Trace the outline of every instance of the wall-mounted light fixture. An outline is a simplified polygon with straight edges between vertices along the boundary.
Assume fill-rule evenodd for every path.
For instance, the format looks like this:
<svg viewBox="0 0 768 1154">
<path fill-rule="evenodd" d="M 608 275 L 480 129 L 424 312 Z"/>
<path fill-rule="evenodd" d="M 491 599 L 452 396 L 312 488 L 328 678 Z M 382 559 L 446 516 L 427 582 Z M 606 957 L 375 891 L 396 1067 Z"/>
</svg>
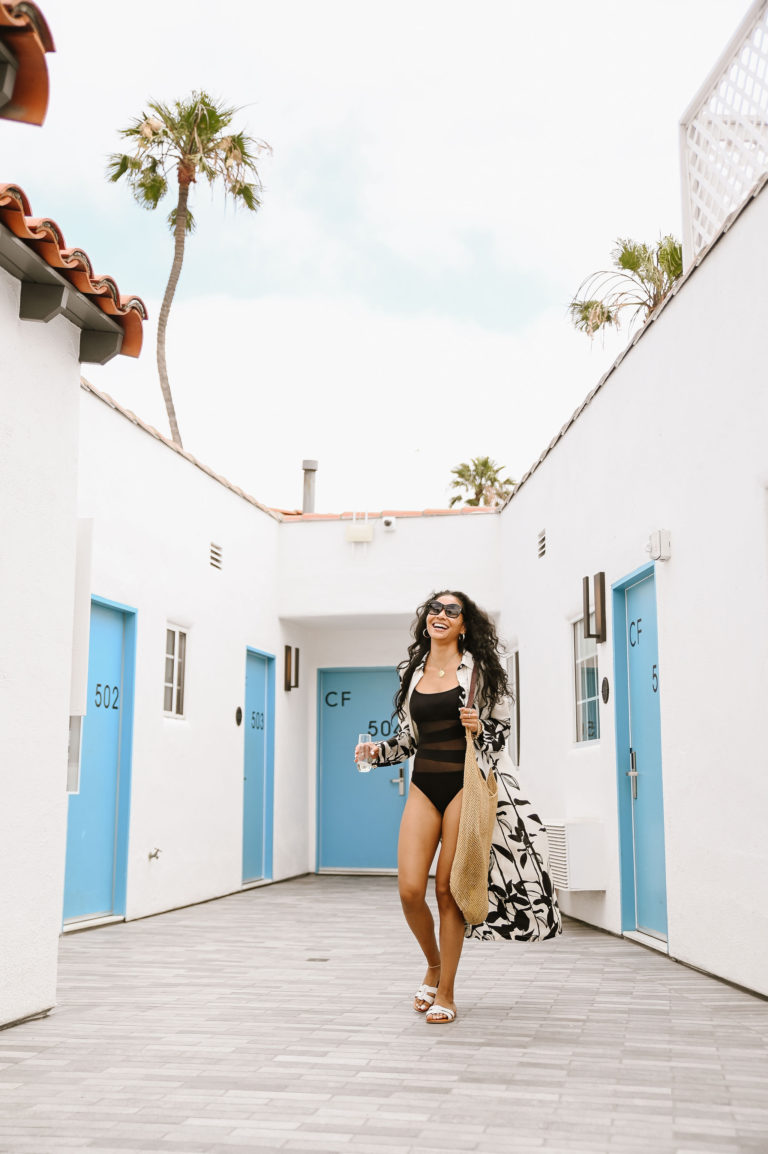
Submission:
<svg viewBox="0 0 768 1154">
<path fill-rule="evenodd" d="M 649 554 L 652 560 L 665 561 L 670 559 L 671 555 L 671 534 L 669 530 L 661 530 L 653 531 L 646 546 L 646 550 Z"/>
<path fill-rule="evenodd" d="M 299 657 L 300 653 L 299 648 L 293 648 L 287 644 L 284 649 L 285 660 L 284 663 L 284 689 L 288 691 L 299 686 Z"/>
<path fill-rule="evenodd" d="M 599 643 L 605 643 L 607 635 L 605 589 L 605 573 L 601 571 L 595 574 L 593 578 L 593 594 L 595 627 L 594 631 L 590 629 L 590 619 L 591 615 L 590 602 L 590 577 L 584 576 L 582 585 L 583 595 L 584 638 L 593 638 Z"/>
</svg>

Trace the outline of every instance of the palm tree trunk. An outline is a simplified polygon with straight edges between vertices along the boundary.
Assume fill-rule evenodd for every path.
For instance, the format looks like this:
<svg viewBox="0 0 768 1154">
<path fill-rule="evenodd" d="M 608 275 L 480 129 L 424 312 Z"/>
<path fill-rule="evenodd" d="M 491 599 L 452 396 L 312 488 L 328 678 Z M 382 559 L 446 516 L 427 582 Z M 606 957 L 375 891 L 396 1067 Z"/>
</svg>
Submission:
<svg viewBox="0 0 768 1154">
<path fill-rule="evenodd" d="M 174 234 L 174 256 L 171 271 L 162 302 L 159 317 L 157 335 L 157 365 L 161 388 L 170 426 L 172 439 L 179 447 L 183 447 L 178 425 L 168 377 L 166 361 L 166 329 L 171 306 L 179 279 L 183 262 L 187 220 L 187 207 L 190 180 L 188 174 L 179 171 L 179 187 Z"/>
</svg>

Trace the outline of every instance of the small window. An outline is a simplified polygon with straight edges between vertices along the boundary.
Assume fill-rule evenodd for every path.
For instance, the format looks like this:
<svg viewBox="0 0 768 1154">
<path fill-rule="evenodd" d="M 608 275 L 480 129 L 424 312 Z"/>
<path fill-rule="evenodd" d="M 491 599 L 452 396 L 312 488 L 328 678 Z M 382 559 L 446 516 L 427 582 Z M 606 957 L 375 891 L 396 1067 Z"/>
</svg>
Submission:
<svg viewBox="0 0 768 1154">
<path fill-rule="evenodd" d="M 164 711 L 166 715 L 176 717 L 184 717 L 185 666 L 186 650 L 186 631 L 173 627 L 168 627 L 166 634 L 165 672 L 164 691 Z"/>
<path fill-rule="evenodd" d="M 598 740 L 600 735 L 598 698 L 599 694 L 597 643 L 594 638 L 584 638 L 584 619 L 573 624 L 574 643 L 575 698 L 576 712 L 576 742 L 584 742 Z M 590 631 L 594 631 L 594 615 L 590 615 Z"/>
</svg>

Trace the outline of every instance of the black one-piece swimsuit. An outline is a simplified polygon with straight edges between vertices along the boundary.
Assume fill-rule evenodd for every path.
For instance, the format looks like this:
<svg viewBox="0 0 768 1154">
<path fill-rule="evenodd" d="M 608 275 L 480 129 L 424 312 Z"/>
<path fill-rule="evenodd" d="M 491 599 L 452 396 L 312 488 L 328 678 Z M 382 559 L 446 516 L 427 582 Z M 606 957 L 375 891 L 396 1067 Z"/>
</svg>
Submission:
<svg viewBox="0 0 768 1154">
<path fill-rule="evenodd" d="M 415 687 L 410 698 L 410 712 L 419 734 L 412 777 L 412 781 L 428 798 L 441 814 L 463 787 L 463 770 L 466 747 L 465 730 L 459 719 L 460 691 L 457 685 L 452 689 L 436 693 L 421 693 Z"/>
</svg>

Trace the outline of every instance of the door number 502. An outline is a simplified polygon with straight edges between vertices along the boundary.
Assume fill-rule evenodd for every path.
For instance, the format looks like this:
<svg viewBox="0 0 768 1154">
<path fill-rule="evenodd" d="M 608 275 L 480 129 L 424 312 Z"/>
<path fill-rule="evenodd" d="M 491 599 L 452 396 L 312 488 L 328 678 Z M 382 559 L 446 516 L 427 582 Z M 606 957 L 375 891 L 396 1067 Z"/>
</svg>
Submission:
<svg viewBox="0 0 768 1154">
<path fill-rule="evenodd" d="M 98 683 L 95 690 L 94 703 L 97 707 L 108 709 L 119 710 L 119 687 Z"/>
</svg>

